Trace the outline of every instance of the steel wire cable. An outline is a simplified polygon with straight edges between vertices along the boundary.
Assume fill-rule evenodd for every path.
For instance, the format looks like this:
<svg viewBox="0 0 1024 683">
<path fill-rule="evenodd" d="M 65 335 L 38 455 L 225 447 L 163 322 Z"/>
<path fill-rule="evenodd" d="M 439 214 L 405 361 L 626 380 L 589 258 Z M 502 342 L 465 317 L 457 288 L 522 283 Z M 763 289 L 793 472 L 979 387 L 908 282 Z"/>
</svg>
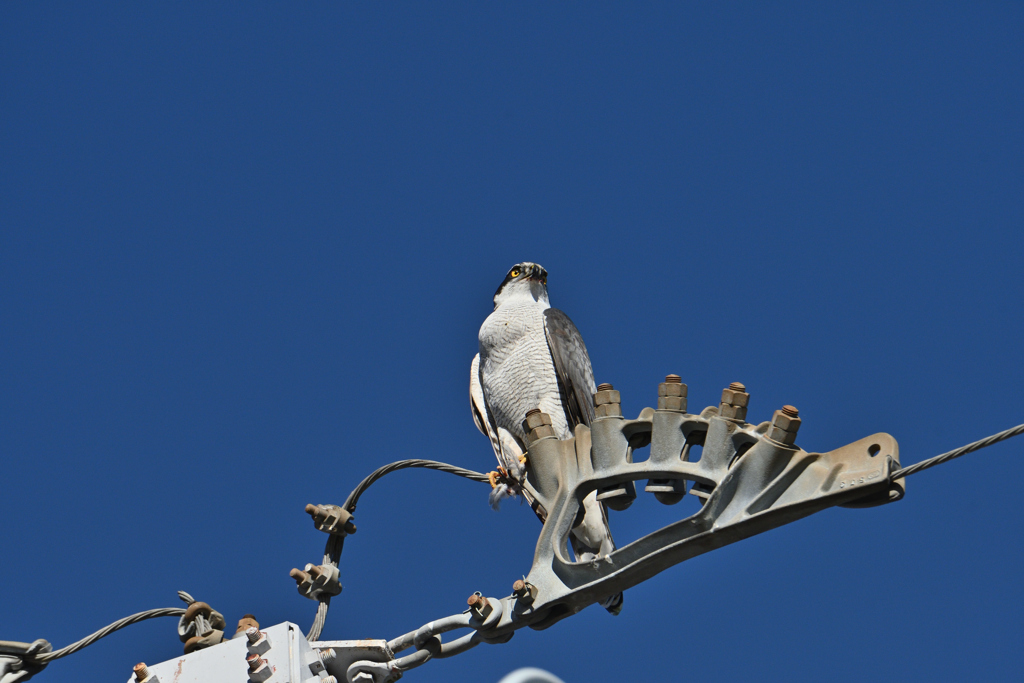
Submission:
<svg viewBox="0 0 1024 683">
<path fill-rule="evenodd" d="M 114 632 L 133 624 L 153 618 L 168 616 L 174 616 L 179 617 L 185 614 L 185 608 L 156 608 L 131 615 L 118 620 L 88 636 L 70 645 L 48 653 L 41 653 L 26 658 L 33 662 L 44 664 L 56 659 L 64 657 L 78 651 L 104 637 Z"/>
<path fill-rule="evenodd" d="M 1024 433 L 1024 423 L 980 440 L 945 453 L 897 470 L 890 474 L 890 480 L 895 480 L 944 463 L 948 461 Z"/>
<path fill-rule="evenodd" d="M 350 513 L 354 512 L 361 496 L 370 486 L 384 476 L 392 472 L 409 468 L 425 468 L 448 473 L 479 482 L 489 482 L 488 475 L 438 461 L 422 459 L 408 459 L 390 463 L 379 468 L 363 479 L 348 496 L 342 507 Z M 331 597 L 325 595 L 318 598 L 319 603 L 313 623 L 307 635 L 307 641 L 318 641 L 325 623 Z M 337 567 L 343 547 L 344 537 L 331 535 L 328 540 L 324 552 L 323 564 Z"/>
<path fill-rule="evenodd" d="M 438 461 L 419 459 L 409 459 L 394 462 L 379 468 L 362 480 L 349 495 L 343 507 L 350 512 L 354 512 L 360 496 L 364 493 L 367 488 L 382 477 L 391 472 L 408 468 L 425 468 L 445 472 L 480 482 L 488 482 L 488 475 Z"/>
<path fill-rule="evenodd" d="M 137 613 L 118 620 L 88 636 L 72 644 L 51 652 L 38 652 L 38 647 L 23 657 L 29 662 L 42 665 L 77 652 L 102 638 L 130 625 L 153 618 L 168 616 L 183 616 L 186 610 L 182 608 L 158 608 Z M 394 462 L 379 468 L 362 480 L 347 498 L 344 507 L 350 512 L 354 511 L 360 497 L 368 487 L 388 473 L 407 468 L 424 468 L 445 472 L 480 482 L 488 482 L 488 475 L 432 460 L 410 459 Z M 1024 423 L 964 446 L 892 472 L 889 479 L 894 480 L 911 475 L 1024 433 Z M 325 596 L 320 601 L 314 623 L 307 638 L 312 641 L 318 639 L 324 625 L 329 605 L 329 598 Z M 324 562 L 337 566 L 343 546 L 343 537 L 330 536 L 325 548 Z"/>
</svg>

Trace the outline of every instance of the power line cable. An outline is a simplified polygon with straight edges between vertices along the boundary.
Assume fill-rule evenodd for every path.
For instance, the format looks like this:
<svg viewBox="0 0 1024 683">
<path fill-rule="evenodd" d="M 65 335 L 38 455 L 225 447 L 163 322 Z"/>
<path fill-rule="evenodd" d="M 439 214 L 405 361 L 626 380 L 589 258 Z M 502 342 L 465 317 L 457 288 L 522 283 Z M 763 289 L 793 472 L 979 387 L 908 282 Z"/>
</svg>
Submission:
<svg viewBox="0 0 1024 683">
<path fill-rule="evenodd" d="M 49 642 L 40 639 L 28 645 L 0 640 L 0 650 L 9 655 L 17 651 L 24 664 L 40 668 L 49 662 L 72 654 L 92 644 L 102 638 L 128 626 L 149 619 L 167 616 L 183 616 L 187 610 L 180 608 L 156 608 L 122 618 L 70 645 L 51 652 Z M 488 482 L 488 475 L 432 460 L 409 459 L 394 462 L 379 468 L 362 480 L 347 498 L 344 507 L 350 512 L 354 511 L 361 495 L 374 483 L 387 474 L 406 468 L 424 468 L 445 472 L 479 482 Z M 894 471 L 890 475 L 891 480 L 902 478 L 941 464 L 1024 433 L 1024 423 L 951 451 Z M 329 597 L 324 596 L 320 601 L 314 623 L 307 638 L 311 641 L 318 639 L 324 625 L 329 605 Z M 324 562 L 337 566 L 343 546 L 343 537 L 331 535 L 325 548 Z"/>
<path fill-rule="evenodd" d="M 1024 433 L 1024 423 L 980 440 L 945 453 L 897 470 L 890 474 L 890 479 L 894 480 L 908 476 L 986 447 Z"/>
</svg>

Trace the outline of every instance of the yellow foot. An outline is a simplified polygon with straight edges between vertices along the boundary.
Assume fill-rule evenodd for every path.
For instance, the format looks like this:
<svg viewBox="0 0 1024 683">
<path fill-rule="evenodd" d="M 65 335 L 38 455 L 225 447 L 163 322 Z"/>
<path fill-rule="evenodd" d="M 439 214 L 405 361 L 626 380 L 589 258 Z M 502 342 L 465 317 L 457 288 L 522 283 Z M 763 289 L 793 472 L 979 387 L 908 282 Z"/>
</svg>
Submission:
<svg viewBox="0 0 1024 683">
<path fill-rule="evenodd" d="M 488 480 L 493 489 L 497 487 L 497 477 L 499 476 L 498 472 L 492 471 L 487 474 Z"/>
<path fill-rule="evenodd" d="M 518 459 L 521 465 L 525 466 L 527 462 L 527 456 L 528 455 L 524 454 L 518 457 Z"/>
</svg>

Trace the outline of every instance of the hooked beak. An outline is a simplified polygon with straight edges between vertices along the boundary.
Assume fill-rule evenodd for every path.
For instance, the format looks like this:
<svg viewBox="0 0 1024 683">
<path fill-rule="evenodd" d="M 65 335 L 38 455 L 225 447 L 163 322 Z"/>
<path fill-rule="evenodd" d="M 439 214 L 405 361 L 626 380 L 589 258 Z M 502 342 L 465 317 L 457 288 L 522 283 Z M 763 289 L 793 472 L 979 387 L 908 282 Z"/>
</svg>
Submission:
<svg viewBox="0 0 1024 683">
<path fill-rule="evenodd" d="M 527 276 L 528 280 L 541 283 L 546 285 L 547 275 L 545 269 L 533 267 L 530 271 Z"/>
</svg>

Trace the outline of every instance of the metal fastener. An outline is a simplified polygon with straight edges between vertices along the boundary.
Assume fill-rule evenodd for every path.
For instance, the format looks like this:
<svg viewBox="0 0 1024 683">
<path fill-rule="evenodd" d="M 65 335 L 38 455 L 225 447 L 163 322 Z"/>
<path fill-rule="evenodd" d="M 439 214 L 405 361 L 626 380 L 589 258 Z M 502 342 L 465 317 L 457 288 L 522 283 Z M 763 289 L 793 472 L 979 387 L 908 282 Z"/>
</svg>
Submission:
<svg viewBox="0 0 1024 683">
<path fill-rule="evenodd" d="M 597 390 L 593 397 L 596 417 L 622 417 L 620 392 L 614 390 L 613 385 L 606 383 L 598 385 Z"/>
<path fill-rule="evenodd" d="M 682 383 L 680 376 L 673 374 L 668 374 L 663 383 L 659 384 L 658 397 L 658 410 L 668 410 L 685 413 L 687 409 L 687 385 Z"/>
<path fill-rule="evenodd" d="M 790 405 L 786 405 L 781 409 L 774 412 L 771 425 L 767 434 L 768 438 L 785 445 L 790 445 L 794 444 L 801 422 L 798 409 Z"/>
<path fill-rule="evenodd" d="M 306 513 L 311 515 L 315 527 L 319 530 L 332 535 L 343 536 L 356 533 L 356 527 L 352 520 L 352 513 L 340 506 L 323 504 L 319 505 L 307 504 L 305 508 Z"/>
<path fill-rule="evenodd" d="M 135 679 L 138 683 L 159 683 L 159 679 L 155 675 L 151 674 L 146 664 L 142 662 L 140 662 L 133 667 L 133 671 Z"/>
<path fill-rule="evenodd" d="M 252 653 L 246 656 L 246 661 L 249 667 L 249 680 L 258 683 L 268 680 L 273 674 L 273 670 L 266 661 L 256 653 Z"/>
<path fill-rule="evenodd" d="M 247 642 L 246 648 L 250 653 L 254 653 L 258 655 L 263 655 L 270 650 L 271 644 L 265 634 L 255 627 L 251 627 L 245 631 Z"/>
<path fill-rule="evenodd" d="M 528 444 L 531 444 L 543 438 L 555 436 L 551 417 L 537 408 L 528 410 L 522 423 L 523 430 L 527 435 Z"/>
<path fill-rule="evenodd" d="M 492 607 L 487 599 L 478 592 L 470 596 L 467 601 L 467 604 L 474 615 L 481 618 L 485 618 L 492 611 Z"/>
<path fill-rule="evenodd" d="M 733 382 L 727 388 L 723 390 L 719 410 L 719 416 L 739 421 L 745 421 L 750 394 L 746 392 L 746 386 L 739 382 Z"/>
<path fill-rule="evenodd" d="M 536 597 L 537 591 L 536 587 L 522 579 L 515 581 L 513 585 L 513 594 L 517 599 L 519 603 L 528 606 L 532 604 Z"/>
</svg>

